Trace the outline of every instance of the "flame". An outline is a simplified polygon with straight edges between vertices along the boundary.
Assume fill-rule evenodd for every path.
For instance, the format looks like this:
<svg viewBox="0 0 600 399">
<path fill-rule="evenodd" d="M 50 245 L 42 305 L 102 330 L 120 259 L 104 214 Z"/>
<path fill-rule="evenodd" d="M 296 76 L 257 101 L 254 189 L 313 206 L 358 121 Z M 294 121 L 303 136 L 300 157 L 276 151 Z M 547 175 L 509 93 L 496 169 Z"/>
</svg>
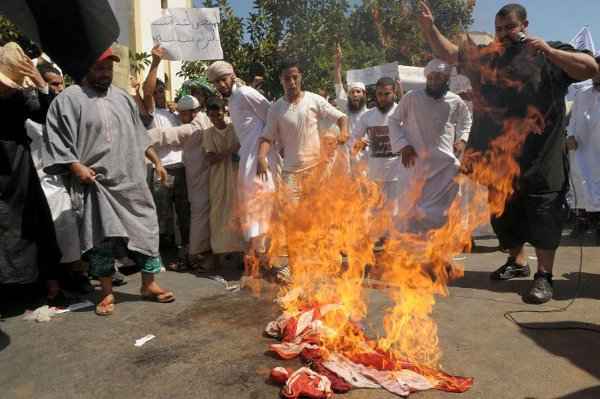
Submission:
<svg viewBox="0 0 600 399">
<path fill-rule="evenodd" d="M 529 107 L 525 117 L 504 119 L 502 134 L 492 141 L 487 152 L 466 151 L 463 169 L 469 173 L 455 177 L 463 192 L 448 208 L 446 224 L 422 235 L 407 233 L 398 229 L 413 213 L 414 205 L 420 196 L 424 181 L 413 181 L 404 196 L 409 206 L 394 218 L 389 209 L 383 209 L 383 195 L 376 184 L 359 171 L 352 176 L 341 174 L 327 175 L 327 156 L 321 165 L 310 172 L 297 175 L 296 180 L 302 194 L 299 199 L 289 200 L 293 193 L 282 184 L 274 199 L 276 212 L 271 224 L 269 254 L 275 257 L 287 251 L 292 280 L 290 285 L 279 292 L 285 313 L 296 315 L 305 310 L 329 304 L 339 304 L 338 310 L 326 314 L 322 320 L 326 332 L 321 338 L 323 353 L 336 352 L 351 358 L 359 357 L 370 351 L 380 353 L 399 363 L 404 360 L 421 365 L 433 376 L 440 363 L 441 355 L 437 325 L 431 315 L 437 296 L 448 296 L 448 282 L 463 275 L 463 270 L 452 262 L 452 258 L 470 246 L 472 233 L 478 227 L 489 222 L 490 215 L 500 215 L 514 191 L 520 171 L 517 159 L 528 134 L 543 132 L 544 118 L 537 109 Z M 382 336 L 370 340 L 359 326 L 369 313 L 367 291 L 369 278 L 376 278 L 392 303 L 385 311 Z M 482 75 L 503 87 L 518 87 L 519 83 L 511 82 L 499 73 L 482 67 Z M 373 250 L 375 240 L 387 236 L 384 252 L 375 254 Z M 254 276 L 259 272 L 256 265 L 251 266 Z M 490 51 L 502 51 L 501 47 L 492 46 Z"/>
<path fill-rule="evenodd" d="M 441 356 L 437 325 L 431 316 L 437 295 L 446 296 L 448 282 L 463 275 L 462 269 L 452 263 L 452 258 L 470 245 L 471 233 L 479 226 L 489 221 L 490 212 L 498 216 L 514 191 L 514 183 L 520 173 L 516 159 L 528 134 L 543 131 L 543 116 L 534 108 L 529 108 L 526 118 L 514 118 L 504 121 L 504 133 L 492 142 L 490 151 L 483 153 L 470 152 L 465 155 L 470 172 L 470 179 L 463 175 L 456 177 L 465 192 L 453 202 L 448 212 L 446 224 L 424 235 L 411 234 L 396 230 L 395 225 L 411 215 L 407 209 L 394 220 L 389 209 L 382 209 L 383 197 L 377 185 L 362 174 L 324 176 L 325 166 L 299 177 L 303 195 L 298 201 L 290 201 L 291 193 L 284 186 L 277 194 L 277 214 L 272 224 L 270 253 L 274 255 L 288 251 L 292 280 L 291 285 L 281 290 L 280 297 L 289 296 L 282 304 L 285 312 L 292 314 L 329 304 L 339 304 L 338 310 L 326 314 L 322 320 L 326 332 L 320 338 L 324 353 L 336 352 L 353 359 L 375 351 L 398 361 L 405 360 L 424 366 L 432 375 L 439 366 Z M 371 340 L 358 325 L 368 316 L 367 277 L 376 277 L 381 281 L 392 304 L 385 312 L 382 336 Z M 373 253 L 374 241 L 388 232 L 384 253 Z M 423 182 L 415 181 L 408 196 L 413 202 L 418 199 Z"/>
</svg>

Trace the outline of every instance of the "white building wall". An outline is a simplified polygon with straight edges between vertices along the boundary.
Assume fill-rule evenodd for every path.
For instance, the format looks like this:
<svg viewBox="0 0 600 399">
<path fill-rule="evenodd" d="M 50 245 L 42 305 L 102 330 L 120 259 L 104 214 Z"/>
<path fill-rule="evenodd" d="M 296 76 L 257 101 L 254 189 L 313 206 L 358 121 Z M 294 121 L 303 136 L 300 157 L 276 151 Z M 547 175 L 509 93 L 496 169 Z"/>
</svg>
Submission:
<svg viewBox="0 0 600 399">
<path fill-rule="evenodd" d="M 127 46 L 134 52 L 145 52 L 150 53 L 154 44 L 151 32 L 151 22 L 161 17 L 163 12 L 161 0 L 108 0 L 114 12 L 120 27 L 120 35 L 117 43 Z M 165 73 L 170 77 L 169 82 L 168 91 L 174 96 L 177 89 L 181 87 L 183 79 L 176 76 L 181 67 L 181 62 L 177 61 L 163 61 L 159 68 L 158 75 L 161 80 L 165 81 Z M 192 6 L 192 0 L 167 0 L 166 5 L 171 8 L 187 8 Z M 143 74 L 143 78 L 146 76 L 147 70 Z"/>
</svg>

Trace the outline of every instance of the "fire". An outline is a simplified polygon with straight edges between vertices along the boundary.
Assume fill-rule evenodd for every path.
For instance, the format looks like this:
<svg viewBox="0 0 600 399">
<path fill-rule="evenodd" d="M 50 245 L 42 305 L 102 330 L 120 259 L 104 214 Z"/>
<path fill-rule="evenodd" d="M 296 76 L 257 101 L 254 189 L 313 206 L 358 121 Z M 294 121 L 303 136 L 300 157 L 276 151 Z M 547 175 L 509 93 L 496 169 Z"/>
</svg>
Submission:
<svg viewBox="0 0 600 399">
<path fill-rule="evenodd" d="M 409 363 L 432 378 L 437 374 L 441 356 L 437 325 L 431 315 L 437 296 L 448 296 L 447 283 L 463 275 L 463 270 L 451 260 L 470 246 L 472 233 L 478 227 L 489 222 L 490 215 L 500 215 L 512 194 L 520 172 L 517 158 L 528 135 L 542 132 L 544 128 L 543 117 L 537 109 L 530 107 L 523 118 L 511 118 L 503 120 L 503 133 L 491 142 L 490 149 L 484 153 L 467 151 L 464 158 L 463 174 L 456 177 L 462 192 L 448 209 L 446 225 L 422 235 L 407 233 L 401 228 L 414 213 L 414 205 L 420 196 L 424 181 L 413 181 L 403 196 L 405 206 L 397 217 L 392 217 L 390 209 L 382 209 L 383 198 L 378 186 L 359 171 L 352 177 L 342 174 L 328 176 L 324 165 L 315 168 L 316 172 L 298 177 L 302 195 L 298 201 L 290 200 L 291 194 L 282 183 L 274 198 L 263 196 L 256 198 L 257 203 L 265 201 L 274 202 L 275 215 L 271 221 L 269 254 L 273 259 L 287 252 L 291 275 L 291 284 L 278 293 L 284 314 L 297 316 L 308 310 L 336 304 L 336 311 L 329 311 L 319 320 L 322 324 L 320 342 L 322 354 L 335 353 L 354 360 L 373 353 L 396 367 Z M 382 336 L 370 339 L 359 324 L 368 317 L 367 289 L 372 278 L 379 280 L 392 304 L 385 312 Z M 497 72 L 482 66 L 482 76 L 494 84 L 517 89 L 520 83 L 511 81 Z M 260 274 L 256 260 L 248 259 L 246 273 L 253 276 Z M 374 243 L 382 237 L 386 237 L 385 250 L 374 254 Z M 258 293 L 260 289 L 255 280 L 251 288 Z M 503 48 L 491 46 L 491 51 L 501 52 Z"/>
<path fill-rule="evenodd" d="M 276 255 L 288 251 L 292 280 L 291 285 L 280 292 L 280 296 L 288 295 L 283 303 L 285 313 L 295 315 L 305 310 L 329 304 L 338 304 L 339 308 L 323 317 L 324 332 L 320 338 L 324 353 L 338 353 L 351 358 L 373 351 L 387 354 L 398 361 L 405 359 L 434 371 L 439 365 L 441 356 L 436 323 L 431 317 L 436 295 L 446 296 L 448 281 L 462 276 L 463 272 L 451 259 L 470 244 L 471 233 L 479 226 L 488 222 L 490 212 L 500 214 L 514 190 L 514 183 L 519 174 L 519 166 L 515 159 L 529 133 L 543 131 L 543 118 L 536 109 L 530 108 L 526 117 L 509 119 L 504 122 L 504 133 L 492 142 L 492 150 L 483 154 L 471 152 L 467 154 L 470 179 L 463 175 L 456 177 L 463 188 L 463 195 L 458 197 L 449 209 L 446 225 L 423 236 L 401 232 L 394 228 L 411 213 L 407 210 L 394 220 L 388 210 L 381 210 L 382 196 L 376 185 L 361 174 L 351 177 L 342 175 L 325 177 L 318 172 L 304 177 L 301 184 L 304 195 L 298 203 L 289 201 L 289 194 L 283 187 L 278 194 L 278 214 L 271 227 L 272 239 L 270 253 Z M 369 315 L 365 278 L 375 276 L 380 279 L 392 304 L 386 311 L 383 326 L 384 334 L 376 339 L 369 339 L 358 325 Z M 374 255 L 373 248 L 375 241 L 387 233 L 388 237 L 383 254 Z M 412 191 L 405 194 L 414 201 L 418 198 L 423 182 L 414 182 Z M 483 186 L 495 188 L 488 193 Z M 347 255 L 347 263 L 342 262 L 343 254 Z"/>
</svg>

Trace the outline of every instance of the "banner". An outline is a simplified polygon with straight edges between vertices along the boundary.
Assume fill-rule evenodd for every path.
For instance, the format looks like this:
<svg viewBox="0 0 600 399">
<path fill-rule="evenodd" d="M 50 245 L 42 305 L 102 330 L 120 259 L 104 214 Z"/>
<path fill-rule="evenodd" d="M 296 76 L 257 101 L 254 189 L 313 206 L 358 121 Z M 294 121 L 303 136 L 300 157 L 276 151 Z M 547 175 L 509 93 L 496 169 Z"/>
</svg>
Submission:
<svg viewBox="0 0 600 399">
<path fill-rule="evenodd" d="M 588 26 L 584 26 L 575 36 L 571 41 L 570 44 L 578 50 L 587 50 L 592 52 L 592 54 L 598 55 L 596 52 L 591 32 Z M 589 87 L 593 84 L 591 79 L 581 82 L 575 83 L 569 86 L 568 93 L 566 97 L 567 101 L 573 101 L 578 92 L 584 89 Z"/>
<path fill-rule="evenodd" d="M 596 52 L 592 36 L 588 26 L 584 26 L 575 36 L 570 43 L 575 49 L 580 50 L 588 50 L 592 52 L 592 54 L 596 54 Z"/>
<path fill-rule="evenodd" d="M 211 60 L 222 59 L 223 55 L 218 28 L 220 21 L 219 8 L 173 8 L 164 10 L 165 15 L 152 23 L 151 28 L 153 40 L 166 50 L 166 59 L 171 60 L 191 61 L 198 60 Z"/>
<path fill-rule="evenodd" d="M 368 68 L 356 70 L 348 70 L 346 74 L 346 80 L 348 83 L 355 82 L 362 82 L 367 86 L 375 84 L 380 77 L 389 77 L 395 80 L 398 79 L 398 63 L 394 62 Z"/>
</svg>

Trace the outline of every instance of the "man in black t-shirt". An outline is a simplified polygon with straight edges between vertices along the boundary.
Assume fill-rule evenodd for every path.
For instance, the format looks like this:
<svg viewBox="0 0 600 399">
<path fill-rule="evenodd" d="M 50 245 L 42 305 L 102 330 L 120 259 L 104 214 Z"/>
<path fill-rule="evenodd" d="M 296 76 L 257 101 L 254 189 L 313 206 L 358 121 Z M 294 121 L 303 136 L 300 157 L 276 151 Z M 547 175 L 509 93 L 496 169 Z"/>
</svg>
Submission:
<svg viewBox="0 0 600 399">
<path fill-rule="evenodd" d="M 514 176 L 514 191 L 499 214 L 492 217 L 492 224 L 502 247 L 508 250 L 510 255 L 506 263 L 490 275 L 493 280 L 506 280 L 517 277 L 526 277 L 530 275 L 523 248 L 526 241 L 534 245 L 538 261 L 538 268 L 532 287 L 524 297 L 525 302 L 544 303 L 553 298 L 552 269 L 562 230 L 562 211 L 567 177 L 564 148 L 565 95 L 571 83 L 588 79 L 597 73 L 598 67 L 592 56 L 565 44 L 527 36 L 528 19 L 525 8 L 517 4 L 509 4 L 500 9 L 495 18 L 496 40 L 488 46 L 476 46 L 471 43 L 457 46 L 444 37 L 435 25 L 433 16 L 426 3 L 422 2 L 419 20 L 423 32 L 437 57 L 458 65 L 459 70 L 470 78 L 474 96 L 474 118 L 465 163 L 474 165 L 481 159 L 489 160 L 491 155 L 509 151 L 519 170 Z M 504 189 L 488 181 L 491 197 Z M 504 170 L 493 170 L 497 176 L 514 173 L 507 166 Z M 497 139 L 508 138 L 500 149 Z M 510 126 L 515 126 L 517 131 L 508 132 Z"/>
</svg>

